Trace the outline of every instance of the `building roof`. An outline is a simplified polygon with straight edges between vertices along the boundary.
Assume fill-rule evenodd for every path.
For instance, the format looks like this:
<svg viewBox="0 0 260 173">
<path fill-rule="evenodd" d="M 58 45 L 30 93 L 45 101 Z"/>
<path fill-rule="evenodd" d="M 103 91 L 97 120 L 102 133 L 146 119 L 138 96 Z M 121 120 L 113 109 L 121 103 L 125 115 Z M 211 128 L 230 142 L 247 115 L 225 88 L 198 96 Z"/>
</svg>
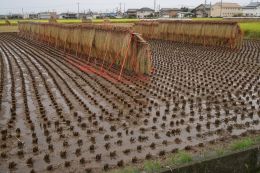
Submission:
<svg viewBox="0 0 260 173">
<path fill-rule="evenodd" d="M 260 7 L 260 2 L 250 2 L 248 5 L 243 7 L 245 9 L 254 9 L 258 7 Z"/>
<path fill-rule="evenodd" d="M 37 13 L 38 15 L 45 14 L 51 14 L 48 12 L 41 12 Z"/>
<path fill-rule="evenodd" d="M 77 13 L 71 12 L 67 12 L 65 13 L 61 13 L 58 15 L 77 15 Z"/>
<path fill-rule="evenodd" d="M 127 12 L 137 12 L 139 10 L 137 9 L 128 9 Z"/>
<path fill-rule="evenodd" d="M 17 14 L 19 13 L 15 14 L 16 13 L 8 15 L 9 16 L 24 16 L 21 14 Z"/>
<path fill-rule="evenodd" d="M 153 9 L 146 7 L 142 8 L 137 11 L 155 11 Z"/>
<path fill-rule="evenodd" d="M 176 8 L 161 8 L 160 10 L 161 12 L 174 11 L 180 11 L 180 9 Z"/>
<path fill-rule="evenodd" d="M 222 3 L 222 7 L 225 8 L 240 8 L 241 6 L 237 3 Z M 221 3 L 219 2 L 214 5 L 215 6 L 221 6 Z"/>
<path fill-rule="evenodd" d="M 203 4 L 201 4 L 195 8 L 195 10 L 202 6 L 204 7 L 202 8 L 210 9 L 211 8 L 211 4 L 205 4 L 207 5 Z"/>
</svg>

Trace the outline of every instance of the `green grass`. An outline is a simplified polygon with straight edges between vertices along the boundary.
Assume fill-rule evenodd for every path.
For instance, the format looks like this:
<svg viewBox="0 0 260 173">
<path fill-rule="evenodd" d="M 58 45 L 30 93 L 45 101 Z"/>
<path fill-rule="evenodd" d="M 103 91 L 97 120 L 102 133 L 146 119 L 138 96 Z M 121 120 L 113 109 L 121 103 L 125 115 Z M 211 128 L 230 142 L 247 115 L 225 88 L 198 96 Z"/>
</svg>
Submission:
<svg viewBox="0 0 260 173">
<path fill-rule="evenodd" d="M 230 146 L 231 150 L 241 150 L 246 149 L 250 147 L 255 144 L 254 140 L 250 138 L 245 138 L 247 139 L 243 139 L 236 141 L 234 141 Z"/>
<path fill-rule="evenodd" d="M 192 161 L 193 160 L 191 154 L 188 153 L 184 151 L 181 151 L 179 152 L 168 159 L 167 163 L 171 165 L 178 165 L 188 163 Z"/>
<path fill-rule="evenodd" d="M 144 164 L 144 171 L 147 173 L 156 173 L 160 171 L 162 167 L 160 163 L 157 161 L 153 161 L 147 160 L 149 161 L 145 161 Z"/>
<path fill-rule="evenodd" d="M 218 157 L 223 156 L 226 152 L 226 150 L 222 148 L 218 148 L 217 150 L 216 148 L 216 153 Z"/>
<path fill-rule="evenodd" d="M 260 22 L 251 22 L 249 23 L 241 23 L 239 24 L 241 28 L 244 32 L 245 36 L 245 38 L 260 38 Z"/>
<path fill-rule="evenodd" d="M 24 19 L 26 20 L 7 20 L 13 25 L 14 25 L 18 23 L 20 21 L 28 21 L 41 22 L 48 22 L 48 20 L 30 20 Z M 0 20 L 0 25 L 1 25 L 5 24 L 5 20 Z"/>
</svg>

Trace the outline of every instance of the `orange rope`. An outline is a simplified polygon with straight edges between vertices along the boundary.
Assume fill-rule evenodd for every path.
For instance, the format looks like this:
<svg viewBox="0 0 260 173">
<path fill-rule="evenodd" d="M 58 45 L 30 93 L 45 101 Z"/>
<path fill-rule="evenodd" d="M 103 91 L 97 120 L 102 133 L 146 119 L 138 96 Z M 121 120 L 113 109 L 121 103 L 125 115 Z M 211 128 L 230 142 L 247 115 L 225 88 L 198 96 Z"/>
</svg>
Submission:
<svg viewBox="0 0 260 173">
<path fill-rule="evenodd" d="M 124 46 L 122 44 L 122 47 L 120 51 L 116 53 L 118 54 L 116 56 L 115 58 L 111 63 L 109 67 L 109 69 L 111 69 L 113 64 L 114 64 L 117 59 L 119 55 L 123 50 Z"/>
</svg>

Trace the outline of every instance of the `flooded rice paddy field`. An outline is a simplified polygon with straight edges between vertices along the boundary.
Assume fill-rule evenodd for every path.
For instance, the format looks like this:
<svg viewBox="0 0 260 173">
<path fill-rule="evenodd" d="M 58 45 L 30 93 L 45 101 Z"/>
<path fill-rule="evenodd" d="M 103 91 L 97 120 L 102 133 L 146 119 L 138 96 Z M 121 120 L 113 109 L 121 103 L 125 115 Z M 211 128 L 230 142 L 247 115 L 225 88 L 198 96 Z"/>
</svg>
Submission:
<svg viewBox="0 0 260 173">
<path fill-rule="evenodd" d="M 118 81 L 116 75 L 108 74 L 109 78 L 92 71 L 81 71 L 77 66 L 78 60 L 71 64 L 71 59 L 61 51 L 35 41 L 22 39 L 13 33 L 1 33 L 0 38 L 0 77 L 0 131 L 0 172 L 100 172 L 131 164 L 135 165 L 147 159 L 163 157 L 167 154 L 179 150 L 194 150 L 222 141 L 258 132 L 260 128 L 259 122 L 260 112 L 260 41 L 246 40 L 241 48 L 236 50 L 231 50 L 224 48 L 210 47 L 154 40 L 149 41 L 153 52 L 153 74 L 145 78 L 125 77 L 123 81 Z"/>
</svg>

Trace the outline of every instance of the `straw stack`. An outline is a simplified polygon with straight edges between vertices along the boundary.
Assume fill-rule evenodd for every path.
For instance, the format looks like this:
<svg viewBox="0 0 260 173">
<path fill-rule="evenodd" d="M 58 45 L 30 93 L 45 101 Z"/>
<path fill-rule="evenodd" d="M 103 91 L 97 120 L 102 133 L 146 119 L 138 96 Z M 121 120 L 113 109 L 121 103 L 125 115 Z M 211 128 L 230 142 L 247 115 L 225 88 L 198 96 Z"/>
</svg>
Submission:
<svg viewBox="0 0 260 173">
<path fill-rule="evenodd" d="M 9 20 L 5 20 L 5 25 L 11 25 L 11 22 Z"/>
<path fill-rule="evenodd" d="M 20 22 L 19 25 L 20 35 L 24 37 L 35 39 L 45 42 L 54 46 L 78 55 L 83 55 L 84 60 L 95 63 L 103 68 L 107 68 L 112 67 L 119 70 L 121 75 L 122 72 L 132 72 L 140 74 L 148 74 L 151 70 L 151 64 L 150 60 L 151 56 L 149 45 L 137 34 L 124 27 L 118 27 L 111 25 L 97 25 L 91 24 L 69 25 L 60 24 L 42 23 Z"/>
<path fill-rule="evenodd" d="M 140 21 L 142 22 L 135 23 L 134 27 L 134 31 L 138 33 L 141 33 L 144 38 L 153 39 L 157 39 L 159 36 L 158 28 L 159 24 L 159 22 L 155 21 L 147 22 L 149 21 Z"/>
<path fill-rule="evenodd" d="M 142 34 L 145 38 L 152 39 L 159 39 L 191 43 L 206 45 L 223 46 L 234 48 L 240 46 L 243 39 L 243 34 L 239 26 L 236 22 L 218 21 L 185 21 L 177 20 L 171 21 L 167 20 L 163 21 L 163 20 L 158 22 L 158 24 L 153 24 L 156 22 L 145 22 L 135 23 L 134 30 Z M 150 33 L 155 33 L 151 37 Z"/>
<path fill-rule="evenodd" d="M 81 20 L 82 23 L 92 23 L 92 20 L 91 19 L 83 18 Z"/>
</svg>

